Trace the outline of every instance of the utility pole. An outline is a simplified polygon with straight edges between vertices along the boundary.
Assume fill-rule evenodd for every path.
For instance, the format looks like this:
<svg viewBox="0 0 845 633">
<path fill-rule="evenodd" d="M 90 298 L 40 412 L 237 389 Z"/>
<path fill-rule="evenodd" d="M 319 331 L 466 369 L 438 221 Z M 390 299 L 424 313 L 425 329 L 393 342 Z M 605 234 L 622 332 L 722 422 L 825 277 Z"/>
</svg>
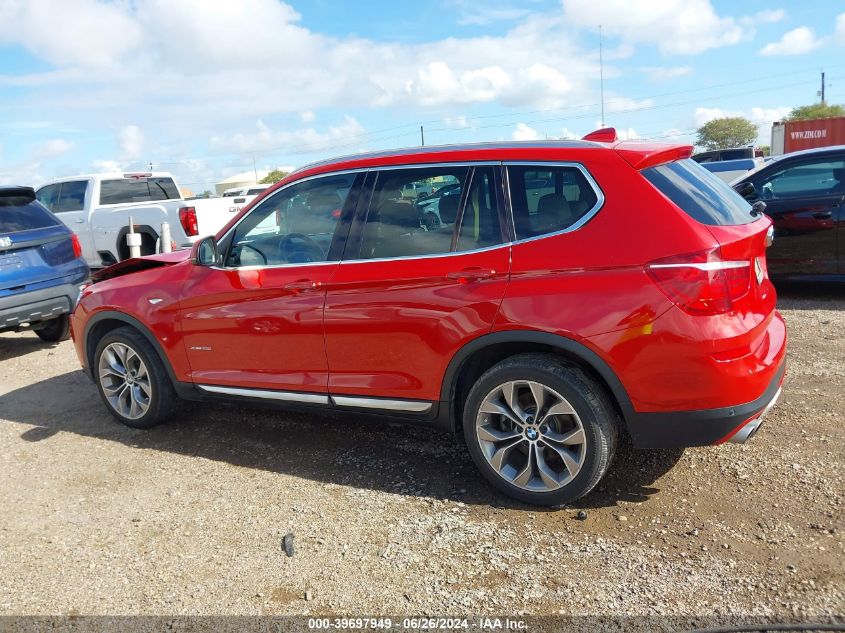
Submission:
<svg viewBox="0 0 845 633">
<path fill-rule="evenodd" d="M 822 106 L 823 105 L 825 104 L 825 74 L 823 70 L 821 73 L 821 88 L 820 93 Z"/>
<path fill-rule="evenodd" d="M 421 146 L 425 146 L 424 133 L 424 129 L 422 125 L 421 124 L 420 128 Z"/>
<path fill-rule="evenodd" d="M 152 172 L 153 170 L 153 165 L 151 161 L 149 163 L 149 171 Z"/>
<path fill-rule="evenodd" d="M 600 86 L 601 108 L 601 127 L 605 127 L 604 103 L 603 80 L 603 53 L 602 30 L 602 26 L 600 23 L 599 28 L 599 47 L 600 69 Z"/>
<path fill-rule="evenodd" d="M 257 173 L 257 171 L 255 157 L 253 157 L 254 177 L 256 183 L 258 182 Z"/>
</svg>

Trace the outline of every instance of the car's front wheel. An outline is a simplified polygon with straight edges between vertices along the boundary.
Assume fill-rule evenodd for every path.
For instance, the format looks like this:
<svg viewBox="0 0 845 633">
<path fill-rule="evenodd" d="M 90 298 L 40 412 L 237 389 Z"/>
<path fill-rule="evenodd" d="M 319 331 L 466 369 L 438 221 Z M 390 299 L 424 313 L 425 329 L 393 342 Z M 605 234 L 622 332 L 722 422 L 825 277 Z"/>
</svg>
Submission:
<svg viewBox="0 0 845 633">
<path fill-rule="evenodd" d="M 121 327 L 108 333 L 97 345 L 93 367 L 100 395 L 112 415 L 125 425 L 136 428 L 149 428 L 165 421 L 173 411 L 177 402 L 177 396 L 163 363 L 156 351 L 143 335 L 129 327 Z"/>
<path fill-rule="evenodd" d="M 464 433 L 472 458 L 486 479 L 508 496 L 527 503 L 550 506 L 571 502 L 589 493 L 607 471 L 616 449 L 619 421 L 616 411 L 603 389 L 577 366 L 567 364 L 552 355 L 530 353 L 508 358 L 484 373 L 470 390 L 463 417 Z"/>
</svg>

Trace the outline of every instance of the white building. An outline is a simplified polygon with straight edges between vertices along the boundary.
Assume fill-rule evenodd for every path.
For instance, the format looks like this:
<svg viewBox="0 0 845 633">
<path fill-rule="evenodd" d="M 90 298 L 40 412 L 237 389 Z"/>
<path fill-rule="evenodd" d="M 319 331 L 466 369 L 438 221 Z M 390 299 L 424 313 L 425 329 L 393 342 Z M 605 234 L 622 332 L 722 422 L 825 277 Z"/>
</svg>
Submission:
<svg viewBox="0 0 845 633">
<path fill-rule="evenodd" d="M 233 188 L 246 187 L 253 185 L 268 175 L 270 171 L 264 170 L 252 170 L 240 173 L 229 177 L 215 184 L 215 189 L 217 196 L 222 195 L 225 190 Z"/>
</svg>

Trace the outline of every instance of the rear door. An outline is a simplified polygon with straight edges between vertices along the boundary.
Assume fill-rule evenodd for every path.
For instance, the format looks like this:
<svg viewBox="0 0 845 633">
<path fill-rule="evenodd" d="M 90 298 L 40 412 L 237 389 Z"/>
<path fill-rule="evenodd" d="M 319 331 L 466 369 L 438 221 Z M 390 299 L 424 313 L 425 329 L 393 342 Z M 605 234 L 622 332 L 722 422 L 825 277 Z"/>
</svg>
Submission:
<svg viewBox="0 0 845 633">
<path fill-rule="evenodd" d="M 510 249 L 502 209 L 502 191 L 498 165 L 470 167 L 457 165 L 383 169 L 373 172 L 369 204 L 361 204 L 344 257 L 328 288 L 324 324 L 330 373 L 329 390 L 335 402 L 344 406 L 423 413 L 438 399 L 445 369 L 456 351 L 468 341 L 490 331 L 503 297 L 509 274 Z M 430 187 L 437 182 L 461 183 L 462 195 L 441 198 L 438 225 L 424 227 L 422 201 L 408 200 L 402 192 Z"/>
<path fill-rule="evenodd" d="M 51 281 L 66 274 L 55 267 L 75 258 L 70 236 L 66 228 L 33 197 L 31 190 L 15 188 L 0 190 L 0 297 L 36 289 L 42 283 Z"/>
<path fill-rule="evenodd" d="M 750 181 L 755 185 L 758 198 L 766 202 L 766 213 L 773 219 L 775 230 L 775 240 L 768 253 L 769 267 L 775 275 L 821 275 L 836 274 L 839 267 L 837 248 L 837 227 L 844 221 L 843 206 L 845 199 L 845 157 L 826 154 L 815 158 L 786 159 L 752 177 Z"/>
</svg>

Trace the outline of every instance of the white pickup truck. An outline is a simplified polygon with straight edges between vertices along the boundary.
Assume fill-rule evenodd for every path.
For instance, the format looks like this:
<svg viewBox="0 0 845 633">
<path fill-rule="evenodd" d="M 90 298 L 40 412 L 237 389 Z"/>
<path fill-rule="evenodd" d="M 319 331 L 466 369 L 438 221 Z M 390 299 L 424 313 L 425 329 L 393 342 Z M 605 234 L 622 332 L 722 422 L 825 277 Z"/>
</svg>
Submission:
<svg viewBox="0 0 845 633">
<path fill-rule="evenodd" d="M 189 247 L 199 238 L 216 233 L 242 208 L 243 204 L 234 204 L 232 198 L 217 198 L 184 200 L 172 176 L 165 172 L 148 172 L 144 173 L 104 173 L 57 179 L 46 183 L 37 189 L 36 197 L 79 237 L 85 259 L 91 268 L 107 266 L 130 257 L 126 240 L 130 215 L 137 232 L 142 236 L 141 255 L 149 255 L 161 250 L 159 240 L 162 222 L 169 222 L 173 242 L 177 248 Z"/>
</svg>

